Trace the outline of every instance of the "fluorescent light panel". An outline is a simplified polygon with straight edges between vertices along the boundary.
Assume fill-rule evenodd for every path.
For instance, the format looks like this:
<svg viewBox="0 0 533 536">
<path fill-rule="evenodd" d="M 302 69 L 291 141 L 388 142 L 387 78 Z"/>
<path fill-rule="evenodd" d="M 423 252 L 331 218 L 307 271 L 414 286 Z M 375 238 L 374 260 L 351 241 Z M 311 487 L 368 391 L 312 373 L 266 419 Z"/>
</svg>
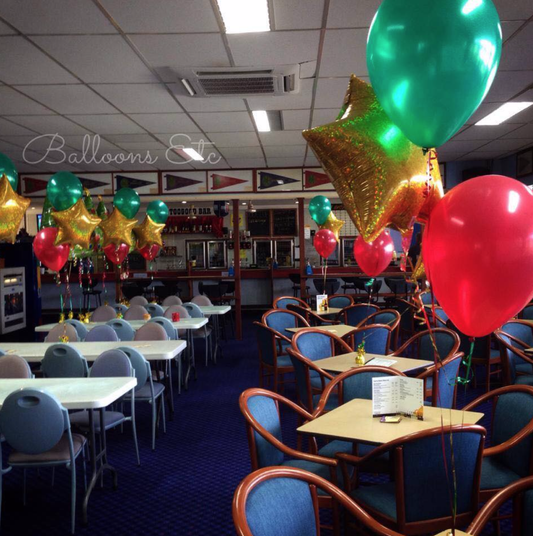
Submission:
<svg viewBox="0 0 533 536">
<path fill-rule="evenodd" d="M 266 111 L 262 110 L 257 110 L 252 112 L 256 126 L 259 132 L 270 132 L 271 129 L 268 116 Z"/>
<path fill-rule="evenodd" d="M 509 102 L 504 104 L 481 120 L 474 125 L 479 126 L 494 126 L 502 123 L 525 109 L 532 105 L 533 102 Z"/>
<path fill-rule="evenodd" d="M 227 34 L 242 33 L 261 32 L 270 31 L 270 25 L 268 5 L 267 0 L 217 0 L 219 8 L 225 27 Z"/>
<path fill-rule="evenodd" d="M 197 161 L 203 161 L 204 159 L 197 151 L 192 148 L 184 148 L 181 150 L 194 160 Z"/>
</svg>

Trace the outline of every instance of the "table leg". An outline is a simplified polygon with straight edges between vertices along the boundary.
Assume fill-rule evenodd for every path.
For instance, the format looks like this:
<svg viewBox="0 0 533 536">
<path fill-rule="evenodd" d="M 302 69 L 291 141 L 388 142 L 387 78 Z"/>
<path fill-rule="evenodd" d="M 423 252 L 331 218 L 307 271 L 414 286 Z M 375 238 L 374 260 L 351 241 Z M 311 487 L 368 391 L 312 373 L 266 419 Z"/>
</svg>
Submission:
<svg viewBox="0 0 533 536">
<path fill-rule="evenodd" d="M 167 399 L 168 403 L 170 412 L 169 420 L 173 420 L 174 410 L 173 388 L 172 379 L 172 361 L 166 361 L 165 364 L 168 370 L 166 374 L 167 394 L 168 392 Z"/>
<path fill-rule="evenodd" d="M 222 349 L 220 348 L 219 341 L 219 320 L 218 315 L 213 315 L 214 323 L 215 345 L 215 346 L 213 354 L 213 362 L 216 363 L 218 349 L 222 354 Z"/>
<path fill-rule="evenodd" d="M 195 357 L 194 338 L 192 333 L 192 329 L 187 331 L 190 345 L 189 346 L 190 349 L 189 354 L 189 361 L 185 381 L 185 388 L 188 389 L 188 383 L 191 369 L 194 369 L 195 380 L 197 376 L 196 370 Z"/>
<path fill-rule="evenodd" d="M 89 498 L 100 476 L 106 468 L 113 473 L 113 488 L 117 489 L 117 474 L 115 469 L 107 463 L 106 440 L 104 414 L 105 408 L 99 409 L 100 417 L 100 428 L 101 450 L 97 455 L 96 450 L 96 436 L 94 420 L 94 410 L 89 408 L 89 448 L 91 460 L 91 478 L 84 497 L 82 507 L 82 516 L 83 524 L 87 524 L 87 511 Z M 101 462 L 99 467 L 98 462 Z"/>
</svg>

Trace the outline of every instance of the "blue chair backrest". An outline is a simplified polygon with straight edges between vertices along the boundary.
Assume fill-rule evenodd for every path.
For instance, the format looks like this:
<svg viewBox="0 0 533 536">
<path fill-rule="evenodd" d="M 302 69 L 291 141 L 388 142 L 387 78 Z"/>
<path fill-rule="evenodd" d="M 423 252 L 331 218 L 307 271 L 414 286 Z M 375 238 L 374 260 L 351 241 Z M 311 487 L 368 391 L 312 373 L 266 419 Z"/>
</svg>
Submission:
<svg viewBox="0 0 533 536">
<path fill-rule="evenodd" d="M 266 325 L 285 336 L 291 338 L 293 333 L 285 331 L 287 328 L 291 328 L 298 327 L 297 321 L 297 317 L 292 314 L 288 313 L 284 311 L 277 311 L 276 311 L 268 315 L 265 320 Z"/>
<path fill-rule="evenodd" d="M 160 305 L 153 303 L 151 303 L 145 306 L 146 310 L 150 313 L 151 317 L 160 317 L 164 315 L 164 309 Z"/>
<path fill-rule="evenodd" d="M 329 307 L 336 308 L 344 308 L 349 306 L 353 303 L 352 302 L 349 297 L 343 296 L 334 296 L 328 299 L 328 303 Z"/>
<path fill-rule="evenodd" d="M 432 296 L 431 292 L 424 292 L 426 293 L 422 293 L 420 297 L 423 304 L 426 305 L 431 305 L 432 303 Z M 434 303 L 437 304 L 437 302 L 435 298 L 433 298 Z"/>
<path fill-rule="evenodd" d="M 343 403 L 347 402 L 354 399 L 363 399 L 372 400 L 372 379 L 391 376 L 392 375 L 385 372 L 358 372 L 344 379 L 342 383 L 343 387 L 342 391 Z"/>
<path fill-rule="evenodd" d="M 281 425 L 278 410 L 276 404 L 273 399 L 263 396 L 253 396 L 248 399 L 248 409 L 258 423 L 266 430 L 280 441 L 282 441 Z M 283 464 L 284 454 L 260 435 L 254 431 L 257 460 L 260 468 L 270 466 Z"/>
<path fill-rule="evenodd" d="M 10 445 L 16 450 L 25 454 L 38 454 L 48 451 L 58 443 L 69 426 L 68 412 L 53 395 L 45 391 L 27 388 L 15 391 L 5 399 L 0 412 L 0 430 Z"/>
<path fill-rule="evenodd" d="M 191 318 L 202 318 L 205 316 L 198 305 L 194 303 L 189 302 L 184 304 L 183 305 L 188 312 Z"/>
<path fill-rule="evenodd" d="M 511 438 L 533 419 L 533 397 L 525 393 L 515 393 L 501 394 L 497 399 L 492 426 L 492 446 L 498 445 Z M 495 456 L 496 459 L 521 477 L 529 476 L 530 465 L 533 446 L 533 438 L 531 435 L 515 446 Z"/>
<path fill-rule="evenodd" d="M 269 365 L 274 366 L 274 362 L 276 349 L 276 343 L 274 339 L 274 335 L 265 327 L 259 324 L 256 324 L 256 334 L 258 343 L 258 347 L 261 354 L 262 361 Z"/>
<path fill-rule="evenodd" d="M 385 327 L 368 326 L 364 328 L 360 328 L 358 332 L 354 333 L 354 348 L 357 348 L 364 340 L 365 348 L 365 352 L 373 354 L 386 355 L 389 351 L 391 330 Z"/>
<path fill-rule="evenodd" d="M 76 378 L 88 376 L 88 366 L 86 360 L 77 349 L 67 344 L 58 343 L 51 346 L 46 350 L 44 357 L 41 363 L 41 367 L 44 377 L 51 378 Z"/>
<path fill-rule="evenodd" d="M 170 341 L 171 340 L 177 340 L 177 333 L 172 323 L 169 319 L 162 316 L 158 316 L 153 318 L 148 322 L 160 324 L 165 330 Z"/>
<path fill-rule="evenodd" d="M 119 338 L 113 327 L 106 324 L 104 325 L 95 326 L 95 327 L 89 331 L 85 339 L 86 342 L 115 342 L 119 341 Z"/>
<path fill-rule="evenodd" d="M 108 321 L 106 325 L 110 326 L 116 333 L 120 341 L 134 341 L 135 331 L 129 322 L 122 319 L 114 319 L 109 321 Z"/>
<path fill-rule="evenodd" d="M 0 356 L 6 355 L 5 351 L 1 349 L 0 350 Z"/>
<path fill-rule="evenodd" d="M 124 304 L 115 303 L 113 306 L 113 307 L 117 313 L 119 312 L 123 314 L 128 310 L 128 306 L 127 306 Z"/>
<path fill-rule="evenodd" d="M 473 511 L 472 496 L 478 457 L 480 453 L 480 444 L 483 439 L 482 434 L 455 430 L 453 434 L 453 462 L 449 431 L 408 442 L 403 446 L 403 463 L 404 485 L 403 495 L 405 502 L 406 523 L 451 516 L 451 512 L 449 483 L 456 481 L 457 499 L 457 514 Z"/>
<path fill-rule="evenodd" d="M 315 514 L 311 492 L 308 483 L 296 479 L 282 478 L 274 478 L 262 482 L 254 488 L 248 497 L 246 505 L 246 518 L 252 534 L 256 536 L 270 536 L 274 535 L 293 536 L 317 536 Z"/>
<path fill-rule="evenodd" d="M 454 404 L 454 397 L 459 369 L 461 362 L 461 357 L 457 357 L 452 359 L 437 371 L 438 379 L 438 393 L 436 403 L 438 407 L 451 409 Z"/>
<path fill-rule="evenodd" d="M 501 330 L 510 335 L 524 342 L 528 347 L 533 347 L 533 331 L 531 327 L 526 324 L 511 321 L 502 326 Z M 514 383 L 516 374 L 516 365 L 526 363 L 521 357 L 506 349 L 511 373 L 511 378 Z M 511 339 L 505 338 L 510 345 L 519 349 L 519 350 L 523 350 L 524 348 Z"/>
<path fill-rule="evenodd" d="M 523 360 L 508 348 L 504 348 L 505 355 L 507 356 L 510 378 L 511 384 L 515 384 L 517 374 L 516 365 Z M 509 345 L 513 347 L 517 347 L 516 343 L 511 339 L 503 333 L 500 335 L 503 341 L 504 341 Z M 520 347 L 518 349 L 522 350 L 524 348 Z"/>
<path fill-rule="evenodd" d="M 525 307 L 522 312 L 522 318 L 526 320 L 533 320 L 533 305 L 531 305 Z"/>
<path fill-rule="evenodd" d="M 371 314 L 377 311 L 379 308 L 375 306 L 369 305 L 356 305 L 346 309 L 346 324 L 354 327 L 356 326 Z"/>
<path fill-rule="evenodd" d="M 137 391 L 143 387 L 147 381 L 151 380 L 151 371 L 149 363 L 141 353 L 137 349 L 130 347 L 121 347 L 117 349 L 125 353 L 130 360 L 137 382 L 135 389 Z"/>
<path fill-rule="evenodd" d="M 278 300 L 275 307 L 278 309 L 287 309 L 287 305 L 292 304 L 297 305 L 301 305 L 301 301 L 288 297 Z"/>
<path fill-rule="evenodd" d="M 332 338 L 325 333 L 312 332 L 308 333 L 303 333 L 299 335 L 296 344 L 298 350 L 303 356 L 312 361 L 330 357 L 334 354 L 332 343 Z"/>
<path fill-rule="evenodd" d="M 64 322 L 71 325 L 76 329 L 76 331 L 78 336 L 78 340 L 81 341 L 85 340 L 85 339 L 87 335 L 88 331 L 86 327 L 83 323 L 78 320 L 72 319 L 68 319 Z"/>
<path fill-rule="evenodd" d="M 444 332 L 435 332 L 434 330 L 433 335 L 434 339 L 440 359 L 443 360 L 450 354 L 456 342 L 454 338 L 450 333 Z M 426 333 L 419 338 L 418 358 L 430 361 L 434 361 L 435 357 L 435 350 L 431 340 L 430 333 Z"/>
<path fill-rule="evenodd" d="M 104 352 L 95 360 L 90 370 L 90 377 L 127 377 L 133 375 L 132 365 L 129 358 L 122 350 L 116 349 L 112 349 Z"/>
</svg>

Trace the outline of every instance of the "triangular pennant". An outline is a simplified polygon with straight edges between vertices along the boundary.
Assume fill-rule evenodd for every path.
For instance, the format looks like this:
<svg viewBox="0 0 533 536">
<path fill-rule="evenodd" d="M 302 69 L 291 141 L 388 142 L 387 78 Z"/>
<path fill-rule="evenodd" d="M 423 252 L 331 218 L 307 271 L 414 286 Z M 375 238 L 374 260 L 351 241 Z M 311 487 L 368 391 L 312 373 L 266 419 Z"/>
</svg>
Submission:
<svg viewBox="0 0 533 536">
<path fill-rule="evenodd" d="M 166 181 L 165 191 L 168 191 L 182 188 L 202 183 L 203 181 L 169 174 L 165 174 L 164 177 Z"/>
<path fill-rule="evenodd" d="M 93 179 L 86 178 L 79 176 L 78 177 L 79 179 L 82 184 L 83 187 L 88 189 L 89 190 L 96 188 L 107 186 L 109 186 L 107 182 L 97 181 Z"/>
<path fill-rule="evenodd" d="M 139 188 L 145 186 L 154 186 L 153 182 L 121 175 L 115 175 L 116 183 L 116 190 L 118 190 L 125 187 L 134 189 Z"/>
<path fill-rule="evenodd" d="M 308 170 L 304 171 L 304 184 L 305 188 L 312 188 L 323 185 L 328 184 L 332 184 L 329 178 L 326 174 Z"/>
<path fill-rule="evenodd" d="M 39 179 L 31 177 L 23 177 L 24 185 L 24 194 L 30 194 L 45 190 L 46 190 L 48 182 L 47 180 Z"/>
<path fill-rule="evenodd" d="M 266 189 L 274 187 L 292 183 L 299 182 L 299 180 L 275 174 L 268 172 L 259 172 L 260 180 L 259 189 Z"/>
<path fill-rule="evenodd" d="M 238 184 L 248 182 L 244 179 L 240 179 L 228 176 L 216 174 L 211 175 L 213 181 L 212 190 L 217 190 Z"/>
</svg>

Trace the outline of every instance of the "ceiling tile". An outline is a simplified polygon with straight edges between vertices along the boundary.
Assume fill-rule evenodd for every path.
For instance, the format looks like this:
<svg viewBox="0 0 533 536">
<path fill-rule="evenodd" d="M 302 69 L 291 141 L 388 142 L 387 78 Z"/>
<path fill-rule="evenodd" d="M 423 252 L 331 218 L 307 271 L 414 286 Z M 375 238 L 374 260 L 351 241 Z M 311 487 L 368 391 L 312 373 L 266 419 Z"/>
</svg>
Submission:
<svg viewBox="0 0 533 536">
<path fill-rule="evenodd" d="M 315 101 L 315 108 L 334 108 L 340 111 L 349 83 L 350 78 L 334 78 L 330 79 L 319 79 L 318 82 L 317 91 Z"/>
<path fill-rule="evenodd" d="M 475 123 L 494 111 L 501 106 L 501 103 L 496 103 L 482 102 L 481 104 L 471 117 L 465 122 L 466 125 L 470 125 Z"/>
<path fill-rule="evenodd" d="M 128 0 L 103 0 L 103 5 L 113 18 L 126 33 L 177 33 L 200 32 L 219 32 L 217 21 L 209 0 L 200 0 L 175 2 L 175 0 L 159 0 L 155 2 L 151 0 L 136 0 L 132 2 Z"/>
<path fill-rule="evenodd" d="M 3 82 L 10 84 L 21 84 L 76 83 L 77 79 L 70 74 L 63 68 L 41 51 L 35 46 L 24 38 L 20 36 L 4 36 L 0 38 L 0 48 L 3 52 L 0 55 L 0 71 Z"/>
<path fill-rule="evenodd" d="M 226 147 L 224 148 L 218 147 L 220 151 L 226 159 L 249 158 L 263 158 L 263 153 L 261 147 Z"/>
<path fill-rule="evenodd" d="M 99 35 L 97 36 L 45 36 L 32 38 L 42 47 L 72 72 L 81 78 L 85 83 L 137 83 L 154 82 L 158 80 L 120 35 Z"/>
<path fill-rule="evenodd" d="M 2 22 L 0 22 L 0 35 L 13 35 L 18 33 L 6 24 Z M 1 15 L 1 11 L 0 13 Z"/>
<path fill-rule="evenodd" d="M 324 0 L 306 0 L 304 10 L 299 2 L 288 2 L 285 0 L 273 0 L 275 28 L 277 30 L 306 29 L 321 28 L 324 8 Z"/>
<path fill-rule="evenodd" d="M 165 82 L 175 82 L 179 75 L 177 70 L 181 67 L 226 67 L 230 65 L 222 38 L 219 34 L 192 34 L 188 35 L 132 35 L 131 39 L 150 64 L 157 69 Z"/>
<path fill-rule="evenodd" d="M 265 152 L 268 159 L 275 158 L 302 157 L 305 155 L 306 145 L 302 144 L 303 145 L 294 145 L 272 146 L 265 146 Z"/>
<path fill-rule="evenodd" d="M 264 158 L 247 159 L 247 158 L 242 159 L 238 158 L 236 159 L 226 159 L 227 163 L 233 168 L 258 168 L 266 166 Z"/>
<path fill-rule="evenodd" d="M 141 134 L 133 134 L 121 133 L 119 134 L 110 134 L 105 136 L 106 139 L 113 143 L 122 144 L 122 142 L 127 143 L 141 143 L 146 142 L 146 143 L 154 141 L 154 139 L 151 135 L 147 133 Z"/>
<path fill-rule="evenodd" d="M 39 135 L 35 134 L 24 136 L 3 136 L 2 139 L 7 142 L 23 148 L 27 146 L 27 150 L 36 152 L 41 154 L 50 149 L 59 148 L 57 149 L 64 148 L 68 150 L 67 144 L 65 143 L 69 136 L 61 136 L 55 133 L 50 135 Z"/>
<path fill-rule="evenodd" d="M 305 166 L 308 167 L 320 167 L 320 163 L 316 157 L 312 152 L 313 151 L 308 151 L 308 153 L 305 162 Z"/>
<path fill-rule="evenodd" d="M 533 83 L 533 71 L 507 71 L 499 70 L 493 84 L 489 92 L 483 102 L 504 102 L 518 94 Z"/>
<path fill-rule="evenodd" d="M 471 126 L 468 128 L 455 135 L 452 141 L 471 140 L 493 140 L 510 132 L 516 130 L 519 125 L 515 124 L 504 123 L 496 126 Z M 513 136 L 505 136 L 509 138 Z"/>
<path fill-rule="evenodd" d="M 81 84 L 75 85 L 46 85 L 22 86 L 18 88 L 24 93 L 61 114 L 83 114 L 116 113 L 115 109 L 103 99 L 88 87 Z"/>
<path fill-rule="evenodd" d="M 225 160 L 220 154 L 215 151 L 210 154 L 218 156 L 214 156 L 212 160 L 206 162 L 192 161 L 190 162 L 191 166 L 197 169 L 222 169 L 230 167 Z M 208 155 L 207 151 L 204 155 Z"/>
<path fill-rule="evenodd" d="M 118 145 L 123 149 L 128 152 L 145 155 L 147 151 L 154 150 L 161 150 L 165 148 L 162 143 L 154 140 L 149 141 L 137 142 L 117 142 Z"/>
<path fill-rule="evenodd" d="M 148 171 L 152 170 L 157 169 L 156 165 L 152 165 L 136 161 L 134 162 L 127 161 L 122 164 L 117 164 L 116 167 L 118 167 L 120 171 L 125 171 L 123 172 L 132 171 Z"/>
<path fill-rule="evenodd" d="M 116 30 L 94 3 L 86 0 L 76 1 L 74 5 L 71 0 L 47 0 L 43 2 L 37 1 L 23 7 L 19 0 L 2 0 L 0 7 L 0 15 L 16 27 L 23 33 L 30 34 L 73 34 L 102 33 L 116 33 Z"/>
<path fill-rule="evenodd" d="M 327 30 L 325 38 L 319 75 L 322 77 L 344 76 L 348 73 L 352 73 L 358 76 L 366 76 L 368 73 L 366 62 L 366 43 L 368 30 L 364 29 L 356 30 L 351 29 L 349 30 Z"/>
<path fill-rule="evenodd" d="M 130 114 L 130 117 L 135 121 L 151 132 L 166 133 L 177 133 L 200 132 L 200 130 L 188 116 L 184 113 L 169 113 L 167 114 Z"/>
<path fill-rule="evenodd" d="M 533 6 L 529 0 L 513 0 L 511 3 L 507 0 L 493 0 L 499 14 L 501 20 L 525 20 L 532 16 L 533 16 Z"/>
<path fill-rule="evenodd" d="M 231 34 L 227 36 L 236 66 L 261 66 L 294 64 L 317 59 L 320 31 L 314 31 L 249 33 L 241 34 Z"/>
<path fill-rule="evenodd" d="M 246 111 L 245 100 L 241 98 L 215 97 L 204 98 L 200 97 L 187 97 L 182 94 L 182 89 L 176 84 L 167 84 L 171 91 L 175 94 L 183 108 L 189 112 L 208 112 L 231 111 Z"/>
<path fill-rule="evenodd" d="M 211 142 L 212 140 L 202 133 L 153 133 L 166 147 L 182 147 L 186 146 L 198 149 L 201 145 L 207 148 L 213 145 Z"/>
<path fill-rule="evenodd" d="M 310 79 L 300 80 L 300 88 L 299 92 L 285 96 L 265 97 L 253 97 L 247 98 L 247 102 L 252 110 L 274 110 L 297 109 L 310 109 L 312 100 L 313 85 L 314 81 Z"/>
<path fill-rule="evenodd" d="M 178 103 L 169 95 L 165 87 L 160 84 L 108 84 L 99 85 L 91 85 L 98 93 L 111 102 L 124 113 L 164 113 L 181 112 L 182 110 Z"/>
<path fill-rule="evenodd" d="M 224 132 L 230 129 L 237 132 L 248 131 L 253 131 L 254 128 L 248 112 L 222 112 L 218 113 L 192 113 L 191 116 L 205 132 Z"/>
<path fill-rule="evenodd" d="M 523 23 L 523 21 L 503 21 L 501 23 L 503 38 L 504 43 Z"/>
<path fill-rule="evenodd" d="M 296 167 L 303 166 L 303 157 L 298 158 L 267 158 L 268 167 Z"/>
<path fill-rule="evenodd" d="M 355 2 L 352 0 L 331 0 L 329 9 L 327 25 L 328 28 L 354 28 L 369 27 L 378 8 L 381 0 L 359 0 Z"/>
<path fill-rule="evenodd" d="M 210 140 L 214 142 L 216 146 L 221 147 L 259 147 L 259 141 L 255 132 L 235 132 L 213 133 L 208 131 L 207 134 Z"/>
<path fill-rule="evenodd" d="M 84 128 L 75 124 L 62 116 L 56 115 L 38 115 L 33 116 L 23 116 L 13 117 L 13 121 L 42 134 L 53 134 L 57 133 L 61 136 L 89 134 L 90 132 Z"/>
<path fill-rule="evenodd" d="M 0 136 L 14 136 L 33 135 L 32 131 L 24 127 L 18 125 L 8 120 L 0 118 Z"/>
<path fill-rule="evenodd" d="M 528 25 L 511 39 L 506 42 L 503 48 L 500 64 L 501 69 L 508 70 L 533 70 L 533 57 L 529 52 L 533 46 L 533 24 L 529 23 Z M 533 5 L 531 11 L 533 15 Z"/>
<path fill-rule="evenodd" d="M 489 142 L 478 149 L 481 151 L 493 151 L 498 152 L 502 154 L 512 151 L 518 150 L 527 145 L 528 141 L 525 139 L 500 139 Z"/>
<path fill-rule="evenodd" d="M 123 151 L 116 146 L 99 135 L 70 135 L 65 137 L 65 141 L 67 145 L 72 147 L 79 151 L 85 150 L 98 155 L 105 153 L 116 154 Z"/>
<path fill-rule="evenodd" d="M 340 104 L 338 108 L 333 108 L 315 109 L 313 113 L 312 123 L 313 127 L 322 125 L 327 124 L 332 122 L 336 119 L 339 114 L 340 108 Z"/>
<path fill-rule="evenodd" d="M 533 138 L 533 123 L 529 123 L 510 132 L 502 138 L 517 139 L 526 139 Z M 512 125 L 515 126 L 517 125 Z"/>
<path fill-rule="evenodd" d="M 144 133 L 145 131 L 126 116 L 121 114 L 110 114 L 108 115 L 75 115 L 69 116 L 69 118 L 96 133 L 101 135 L 127 133 Z"/>
<path fill-rule="evenodd" d="M 461 141 L 451 140 L 442 145 L 441 147 L 443 151 L 454 152 L 460 152 L 464 153 L 476 150 L 485 145 L 488 142 L 485 140 L 475 140 Z"/>
<path fill-rule="evenodd" d="M 501 153 L 493 151 L 492 152 L 486 151 L 477 151 L 465 154 L 457 158 L 456 160 L 465 161 L 474 161 L 491 160 L 498 157 Z"/>
<path fill-rule="evenodd" d="M 290 130 L 305 129 L 309 127 L 310 110 L 286 110 L 282 112 L 283 129 Z"/>
<path fill-rule="evenodd" d="M 12 115 L 41 114 L 53 114 L 54 112 L 15 90 L 6 86 L 0 86 L 0 115 Z"/>
<path fill-rule="evenodd" d="M 294 131 L 279 131 L 273 132 L 259 133 L 259 136 L 264 147 L 271 146 L 294 145 L 301 145 L 303 140 L 305 141 L 300 130 Z"/>
</svg>

